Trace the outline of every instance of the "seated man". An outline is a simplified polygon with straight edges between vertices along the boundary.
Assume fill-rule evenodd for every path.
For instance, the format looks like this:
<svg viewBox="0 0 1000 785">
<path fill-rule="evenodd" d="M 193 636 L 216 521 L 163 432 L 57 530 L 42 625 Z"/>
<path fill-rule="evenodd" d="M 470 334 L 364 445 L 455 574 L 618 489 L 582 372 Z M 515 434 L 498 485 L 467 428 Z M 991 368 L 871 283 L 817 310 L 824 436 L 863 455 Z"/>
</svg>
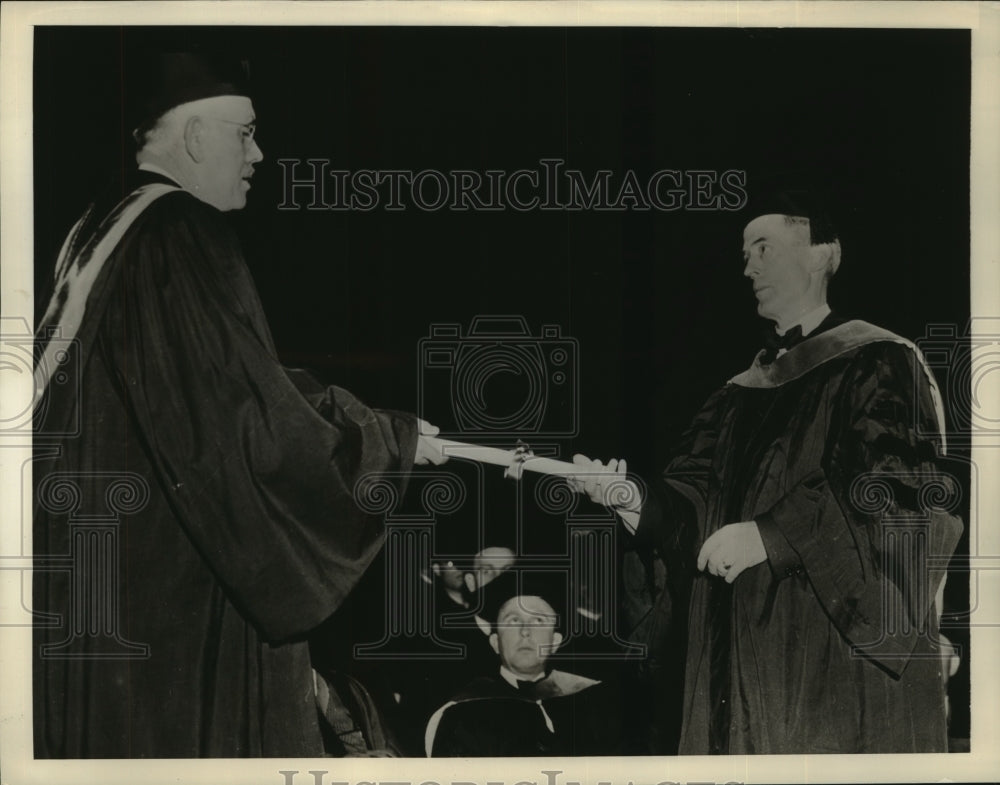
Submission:
<svg viewBox="0 0 1000 785">
<path fill-rule="evenodd" d="M 613 709 L 616 697 L 595 680 L 552 669 L 547 662 L 564 640 L 557 628 L 560 617 L 553 604 L 562 593 L 545 575 L 521 570 L 506 570 L 483 588 L 484 614 L 493 627 L 488 641 L 500 660 L 493 675 L 475 679 L 431 717 L 425 736 L 425 747 L 428 757 L 525 756 L 593 754 L 614 754 L 617 744 Z"/>
</svg>

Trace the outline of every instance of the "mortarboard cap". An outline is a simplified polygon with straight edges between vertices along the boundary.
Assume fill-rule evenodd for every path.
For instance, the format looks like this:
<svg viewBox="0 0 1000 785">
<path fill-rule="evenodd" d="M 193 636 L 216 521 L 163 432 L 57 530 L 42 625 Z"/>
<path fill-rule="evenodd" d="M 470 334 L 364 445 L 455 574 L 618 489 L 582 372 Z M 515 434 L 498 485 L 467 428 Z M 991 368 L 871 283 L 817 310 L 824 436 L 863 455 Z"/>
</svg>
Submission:
<svg viewBox="0 0 1000 785">
<path fill-rule="evenodd" d="M 249 61 L 226 55 L 195 52 L 157 52 L 142 55 L 130 75 L 131 93 L 129 102 L 137 137 L 141 137 L 165 113 L 176 106 L 196 100 L 221 96 L 249 96 Z"/>
</svg>

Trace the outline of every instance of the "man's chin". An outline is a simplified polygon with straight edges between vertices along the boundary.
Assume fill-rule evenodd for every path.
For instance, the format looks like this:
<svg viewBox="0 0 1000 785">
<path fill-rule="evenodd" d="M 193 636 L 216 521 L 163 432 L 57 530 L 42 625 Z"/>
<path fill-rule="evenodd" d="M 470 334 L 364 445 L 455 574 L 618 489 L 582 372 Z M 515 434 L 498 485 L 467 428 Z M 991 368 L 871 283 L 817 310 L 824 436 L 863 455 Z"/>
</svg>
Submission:
<svg viewBox="0 0 1000 785">
<path fill-rule="evenodd" d="M 537 652 L 533 649 L 531 652 L 526 651 L 515 656 L 513 665 L 516 670 L 522 674 L 526 674 L 530 677 L 532 675 L 536 675 L 543 670 L 539 663 L 537 657 Z"/>
<path fill-rule="evenodd" d="M 777 318 L 773 311 L 766 302 L 758 302 L 756 311 L 758 315 L 765 319 L 776 321 Z"/>
</svg>

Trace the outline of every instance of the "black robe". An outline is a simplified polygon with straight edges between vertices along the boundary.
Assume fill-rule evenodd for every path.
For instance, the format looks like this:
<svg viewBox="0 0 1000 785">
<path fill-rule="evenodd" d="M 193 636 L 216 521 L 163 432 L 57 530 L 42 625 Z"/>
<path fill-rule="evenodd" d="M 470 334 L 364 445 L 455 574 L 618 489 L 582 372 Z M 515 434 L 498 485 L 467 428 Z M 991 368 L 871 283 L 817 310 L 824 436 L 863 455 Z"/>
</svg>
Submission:
<svg viewBox="0 0 1000 785">
<path fill-rule="evenodd" d="M 689 634 L 680 747 L 681 754 L 738 753 L 946 752 L 945 700 L 934 597 L 944 570 L 939 560 L 950 557 L 963 526 L 953 513 L 957 490 L 936 465 L 940 430 L 929 382 L 913 349 L 890 334 L 859 322 L 835 325 L 835 320 L 766 367 L 759 362 L 712 395 L 691 425 L 640 520 L 638 535 L 655 538 L 662 552 L 672 554 L 671 569 L 689 574 Z M 728 523 L 756 520 L 769 560 L 744 571 L 732 584 L 693 568 L 704 539 Z"/>
<path fill-rule="evenodd" d="M 604 683 L 560 671 L 553 671 L 534 686 L 530 694 L 520 691 L 498 675 L 476 678 L 434 715 L 429 726 L 427 743 L 431 757 L 511 757 L 616 755 L 621 753 L 619 695 Z"/>
<path fill-rule="evenodd" d="M 355 481 L 368 473 L 409 471 L 417 440 L 414 416 L 371 410 L 341 388 L 324 388 L 306 374 L 279 365 L 257 294 L 234 235 L 222 214 L 182 190 L 160 197 L 138 217 L 105 265 L 91 292 L 69 375 L 50 384 L 36 435 L 34 469 L 35 632 L 34 687 L 35 756 L 40 758 L 301 756 L 322 754 L 307 644 L 301 638 L 335 610 L 381 547 L 383 520 L 357 500 Z"/>
</svg>

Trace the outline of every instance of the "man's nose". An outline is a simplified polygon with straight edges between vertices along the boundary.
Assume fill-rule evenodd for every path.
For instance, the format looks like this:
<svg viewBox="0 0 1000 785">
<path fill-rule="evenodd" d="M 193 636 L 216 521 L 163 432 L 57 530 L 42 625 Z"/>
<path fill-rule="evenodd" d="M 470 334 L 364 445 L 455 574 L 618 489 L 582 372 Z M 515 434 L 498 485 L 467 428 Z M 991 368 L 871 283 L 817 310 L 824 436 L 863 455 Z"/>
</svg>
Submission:
<svg viewBox="0 0 1000 785">
<path fill-rule="evenodd" d="M 532 632 L 530 624 L 523 624 L 520 629 L 520 633 L 521 637 L 526 638 L 531 637 Z"/>
<path fill-rule="evenodd" d="M 743 274 L 745 277 L 754 278 L 760 273 L 759 266 L 753 257 L 750 256 L 746 258 Z"/>
<path fill-rule="evenodd" d="M 251 164 L 255 164 L 263 160 L 264 156 L 255 138 L 253 139 L 247 155 L 247 162 Z"/>
</svg>

